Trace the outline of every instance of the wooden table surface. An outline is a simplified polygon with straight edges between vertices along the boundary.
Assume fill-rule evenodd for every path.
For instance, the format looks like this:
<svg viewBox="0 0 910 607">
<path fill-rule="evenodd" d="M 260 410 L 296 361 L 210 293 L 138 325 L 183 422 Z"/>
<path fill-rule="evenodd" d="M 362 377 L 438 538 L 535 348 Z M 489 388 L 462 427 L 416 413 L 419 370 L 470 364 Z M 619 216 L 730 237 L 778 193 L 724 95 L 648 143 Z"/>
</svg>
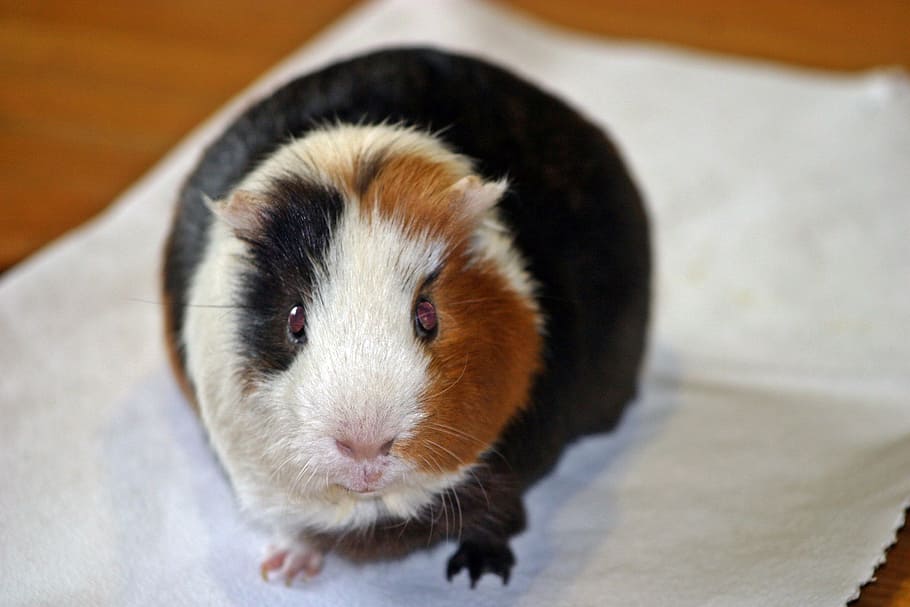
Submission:
<svg viewBox="0 0 910 607">
<path fill-rule="evenodd" d="M 354 0 L 322 0 L 318 2 L 234 0 L 182 0 L 76 3 L 69 0 L 0 0 L 0 68 L 3 74 L 0 105 L 0 271 L 5 270 L 62 233 L 92 217 L 164 155 L 186 133 L 264 71 L 351 8 Z M 516 0 L 504 3 L 550 22 L 596 34 L 653 40 L 828 69 L 851 70 L 880 65 L 910 65 L 910 0 L 851 2 L 843 0 L 693 0 L 682 4 L 657 0 L 560 0 Z M 853 607 L 910 605 L 910 537 L 902 537 L 878 572 L 878 582 L 868 585 Z"/>
</svg>

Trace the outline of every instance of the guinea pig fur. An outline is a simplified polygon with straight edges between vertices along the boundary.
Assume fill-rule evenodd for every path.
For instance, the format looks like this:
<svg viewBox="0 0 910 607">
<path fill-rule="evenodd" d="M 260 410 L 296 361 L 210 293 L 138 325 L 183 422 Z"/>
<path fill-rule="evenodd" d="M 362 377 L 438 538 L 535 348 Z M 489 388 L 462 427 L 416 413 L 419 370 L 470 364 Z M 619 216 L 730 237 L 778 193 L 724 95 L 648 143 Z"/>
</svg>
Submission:
<svg viewBox="0 0 910 607">
<path fill-rule="evenodd" d="M 317 574 L 328 549 L 355 560 L 397 557 L 448 539 L 460 543 L 447 565 L 448 578 L 467 568 L 472 586 L 487 571 L 507 582 L 515 560 L 508 541 L 525 527 L 522 493 L 552 468 L 565 446 L 580 435 L 611 429 L 635 392 L 648 315 L 650 268 L 647 219 L 638 193 L 615 148 L 602 131 L 559 100 L 502 69 L 479 60 L 428 49 L 393 49 L 353 58 L 291 82 L 247 110 L 207 150 L 182 189 L 163 261 L 167 340 L 177 377 L 199 414 L 244 512 L 276 536 L 261 565 L 263 577 L 292 578 Z"/>
</svg>

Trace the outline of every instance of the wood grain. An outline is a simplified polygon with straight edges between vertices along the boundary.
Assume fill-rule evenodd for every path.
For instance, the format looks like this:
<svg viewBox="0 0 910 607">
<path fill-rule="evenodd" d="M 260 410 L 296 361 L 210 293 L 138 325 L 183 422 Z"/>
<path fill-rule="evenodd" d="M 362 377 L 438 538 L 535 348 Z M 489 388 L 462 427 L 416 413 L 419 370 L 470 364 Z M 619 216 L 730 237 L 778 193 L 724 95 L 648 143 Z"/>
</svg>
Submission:
<svg viewBox="0 0 910 607">
<path fill-rule="evenodd" d="M 591 33 L 676 44 L 722 53 L 761 58 L 828 69 L 852 70 L 883 65 L 901 65 L 910 68 L 910 2 L 903 0 L 872 0 L 861 2 L 846 0 L 699 0 L 668 2 L 664 0 L 577 0 L 554 2 L 547 0 L 511 0 L 510 4 L 551 22 Z"/>
<path fill-rule="evenodd" d="M 0 163 L 0 270 L 6 269 L 62 233 L 98 213 L 182 138 L 185 134 L 263 72 L 353 6 L 354 0 L 327 0 L 303 4 L 293 0 L 274 0 L 267 3 L 250 0 L 83 3 L 55 0 L 0 1 Z"/>
<path fill-rule="evenodd" d="M 232 0 L 179 0 L 79 3 L 60 0 L 0 0 L 0 232 L 0 271 L 6 269 L 62 233 L 98 213 L 196 125 L 264 71 L 350 9 L 355 0 L 323 0 L 319 2 Z M 589 33 L 683 45 L 718 52 L 831 69 L 853 69 L 892 64 L 910 67 L 910 3 L 905 0 L 854 1 L 842 0 L 692 0 L 681 4 L 658 0 L 560 0 L 515 0 L 503 3 L 543 20 Z M 910 606 L 910 539 L 903 531 L 877 581 L 865 588 L 855 607 Z"/>
</svg>

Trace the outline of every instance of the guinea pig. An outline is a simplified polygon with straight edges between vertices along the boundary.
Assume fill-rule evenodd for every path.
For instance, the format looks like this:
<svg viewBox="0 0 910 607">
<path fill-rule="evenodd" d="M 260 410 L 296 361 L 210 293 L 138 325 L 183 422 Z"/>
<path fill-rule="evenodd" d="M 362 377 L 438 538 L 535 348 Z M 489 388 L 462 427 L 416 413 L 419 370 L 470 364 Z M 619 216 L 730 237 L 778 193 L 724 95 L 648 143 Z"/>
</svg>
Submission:
<svg viewBox="0 0 910 607">
<path fill-rule="evenodd" d="M 449 539 L 459 543 L 445 570 L 448 580 L 465 568 L 472 586 L 488 571 L 508 581 L 515 559 L 508 541 L 525 528 L 524 492 L 554 466 L 565 447 L 581 435 L 612 429 L 636 391 L 649 314 L 650 256 L 647 219 L 640 195 L 615 146 L 600 129 L 563 102 L 505 70 L 477 59 L 429 49 L 390 49 L 353 58 L 296 79 L 250 107 L 209 146 L 182 188 L 164 256 L 163 285 L 167 342 L 177 377 L 200 417 L 244 513 L 275 535 L 260 568 L 265 579 L 316 575 L 328 549 L 356 561 L 399 557 Z"/>
</svg>

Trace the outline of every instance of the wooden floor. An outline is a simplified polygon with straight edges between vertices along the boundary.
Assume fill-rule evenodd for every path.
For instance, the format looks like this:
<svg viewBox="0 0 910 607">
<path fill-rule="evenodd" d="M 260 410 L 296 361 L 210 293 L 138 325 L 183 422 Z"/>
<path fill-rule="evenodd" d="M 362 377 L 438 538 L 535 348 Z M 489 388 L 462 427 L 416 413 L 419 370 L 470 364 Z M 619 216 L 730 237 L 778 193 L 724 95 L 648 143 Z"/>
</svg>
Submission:
<svg viewBox="0 0 910 607">
<path fill-rule="evenodd" d="M 302 2 L 295 0 L 180 0 L 76 3 L 69 0 L 0 0 L 0 202 L 0 272 L 72 227 L 93 216 L 151 166 L 187 132 L 265 70 L 351 8 L 353 0 Z M 591 33 L 656 40 L 723 52 L 833 69 L 855 69 L 884 64 L 910 65 L 910 0 L 850 2 L 845 0 L 692 0 L 681 4 L 658 0 L 517 0 L 506 3 L 546 20 Z M 865 589 L 856 607 L 910 605 L 910 536 L 901 539 L 879 572 L 879 581 Z"/>
</svg>

